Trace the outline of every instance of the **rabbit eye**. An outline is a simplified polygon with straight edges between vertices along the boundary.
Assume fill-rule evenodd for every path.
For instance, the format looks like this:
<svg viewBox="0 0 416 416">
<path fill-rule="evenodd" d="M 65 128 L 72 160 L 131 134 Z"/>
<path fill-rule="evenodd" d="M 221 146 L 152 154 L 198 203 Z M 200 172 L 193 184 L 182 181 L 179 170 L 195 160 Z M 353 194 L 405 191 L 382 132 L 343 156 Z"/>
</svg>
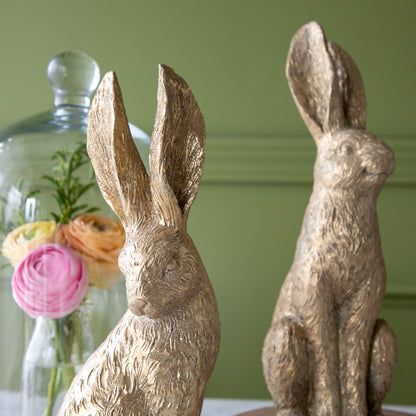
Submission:
<svg viewBox="0 0 416 416">
<path fill-rule="evenodd" d="M 175 271 L 175 266 L 173 265 L 168 265 L 165 269 L 164 273 L 163 274 L 164 277 L 167 277 L 170 273 Z"/>
<path fill-rule="evenodd" d="M 350 144 L 343 144 L 339 147 L 338 152 L 338 153 L 349 156 L 351 156 L 355 151 L 354 147 Z"/>
</svg>

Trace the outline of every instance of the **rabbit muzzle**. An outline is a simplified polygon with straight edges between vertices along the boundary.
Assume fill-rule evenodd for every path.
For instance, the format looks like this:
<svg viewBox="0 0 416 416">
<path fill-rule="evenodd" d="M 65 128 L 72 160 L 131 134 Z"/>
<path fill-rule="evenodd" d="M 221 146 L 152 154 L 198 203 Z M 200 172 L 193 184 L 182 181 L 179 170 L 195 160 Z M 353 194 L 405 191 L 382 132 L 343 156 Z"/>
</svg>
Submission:
<svg viewBox="0 0 416 416">
<path fill-rule="evenodd" d="M 386 145 L 383 143 L 379 143 L 381 144 L 380 149 L 375 148 L 373 152 L 369 151 L 363 159 L 362 168 L 362 174 L 366 175 L 370 180 L 373 179 L 376 181 L 381 181 L 384 183 L 385 179 L 392 175 L 393 171 L 394 173 L 395 165 L 394 152 Z"/>
<path fill-rule="evenodd" d="M 167 312 L 170 313 L 171 311 L 170 309 L 166 309 L 163 305 L 152 304 L 141 299 L 134 299 L 128 303 L 128 307 L 131 312 L 137 316 L 147 316 L 151 319 L 158 319 L 167 314 Z"/>
<path fill-rule="evenodd" d="M 146 306 L 146 302 L 142 300 L 138 299 L 135 299 L 135 300 L 128 303 L 128 307 L 131 312 L 138 316 L 141 316 L 146 314 L 145 308 Z"/>
</svg>

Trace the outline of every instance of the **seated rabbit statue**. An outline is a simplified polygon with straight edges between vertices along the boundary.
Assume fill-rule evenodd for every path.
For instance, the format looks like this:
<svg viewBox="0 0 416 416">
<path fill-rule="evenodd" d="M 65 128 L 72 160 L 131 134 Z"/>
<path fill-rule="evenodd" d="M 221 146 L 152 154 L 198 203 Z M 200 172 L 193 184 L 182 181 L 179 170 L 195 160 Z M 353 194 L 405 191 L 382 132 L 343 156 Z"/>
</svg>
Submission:
<svg viewBox="0 0 416 416">
<path fill-rule="evenodd" d="M 160 65 L 159 71 L 158 106 L 150 150 L 150 174 L 148 175 L 130 134 L 120 89 L 114 72 L 105 75 L 94 99 L 89 116 L 87 149 L 96 173 L 97 181 L 105 199 L 120 219 L 126 231 L 126 242 L 119 259 L 119 266 L 126 278 L 128 310 L 108 337 L 86 362 L 72 383 L 59 412 L 59 416 L 163 416 L 200 415 L 206 383 L 213 370 L 219 347 L 220 327 L 216 298 L 200 257 L 186 229 L 189 210 L 198 190 L 205 157 L 205 129 L 203 117 L 188 84 L 170 68 Z"/>
<path fill-rule="evenodd" d="M 314 169 L 314 187 L 304 218 L 293 264 L 280 291 L 271 326 L 265 340 L 262 356 L 265 378 L 274 402 L 277 415 L 292 416 L 364 416 L 381 414 L 381 404 L 390 387 L 396 365 L 397 351 L 395 336 L 385 321 L 377 319 L 381 307 L 386 286 L 386 273 L 381 248 L 376 211 L 376 201 L 387 177 L 392 174 L 395 164 L 393 152 L 378 138 L 365 130 L 366 118 L 366 102 L 362 79 L 351 57 L 337 45 L 327 41 L 321 27 L 314 21 L 300 28 L 292 40 L 287 61 L 286 72 L 291 90 L 300 112 L 316 143 L 317 157 Z"/>
</svg>

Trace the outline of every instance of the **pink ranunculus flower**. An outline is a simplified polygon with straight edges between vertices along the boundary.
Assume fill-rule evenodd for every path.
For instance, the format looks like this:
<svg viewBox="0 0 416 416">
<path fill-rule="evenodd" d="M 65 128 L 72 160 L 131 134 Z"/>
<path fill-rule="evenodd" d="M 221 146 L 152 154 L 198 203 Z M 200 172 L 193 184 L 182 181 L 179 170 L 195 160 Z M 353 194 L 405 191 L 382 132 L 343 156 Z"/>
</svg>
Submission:
<svg viewBox="0 0 416 416">
<path fill-rule="evenodd" d="M 19 306 L 33 318 L 40 316 L 48 318 L 61 318 L 75 310 L 82 301 L 88 289 L 88 278 L 86 268 L 81 259 L 75 255 L 73 250 L 69 247 L 55 244 L 47 244 L 32 251 L 20 261 L 14 272 L 12 280 L 13 297 Z"/>
</svg>

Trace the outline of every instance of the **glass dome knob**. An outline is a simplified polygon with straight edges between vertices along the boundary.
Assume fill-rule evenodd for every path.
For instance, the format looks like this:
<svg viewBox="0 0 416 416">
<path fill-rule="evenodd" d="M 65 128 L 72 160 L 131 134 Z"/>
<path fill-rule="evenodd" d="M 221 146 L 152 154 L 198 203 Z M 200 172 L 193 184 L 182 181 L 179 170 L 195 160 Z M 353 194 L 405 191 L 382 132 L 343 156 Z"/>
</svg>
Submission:
<svg viewBox="0 0 416 416">
<path fill-rule="evenodd" d="M 66 51 L 54 57 L 49 63 L 47 69 L 47 76 L 55 95 L 55 106 L 68 105 L 87 107 L 90 105 L 90 97 L 97 87 L 100 79 L 100 72 L 98 64 L 91 57 L 84 53 L 76 51 Z"/>
</svg>

